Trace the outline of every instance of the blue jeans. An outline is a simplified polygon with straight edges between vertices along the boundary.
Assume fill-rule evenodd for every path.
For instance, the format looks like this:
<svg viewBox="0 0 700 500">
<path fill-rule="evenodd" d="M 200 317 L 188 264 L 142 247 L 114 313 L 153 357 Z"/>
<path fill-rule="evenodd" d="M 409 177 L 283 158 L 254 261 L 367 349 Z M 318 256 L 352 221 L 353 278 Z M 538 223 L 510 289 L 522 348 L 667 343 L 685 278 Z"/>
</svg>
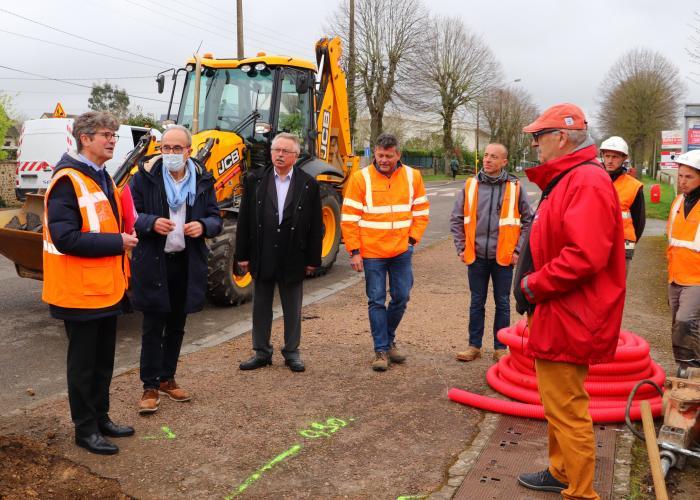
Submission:
<svg viewBox="0 0 700 500">
<path fill-rule="evenodd" d="M 391 258 L 364 258 L 363 262 L 366 284 L 366 292 L 368 299 L 369 321 L 374 343 L 375 352 L 387 352 L 394 341 L 396 330 L 404 314 L 413 283 L 412 261 L 413 247 L 409 246 L 408 251 Z M 386 303 L 386 283 L 387 273 L 389 277 L 389 290 L 391 298 L 387 308 Z"/>
<path fill-rule="evenodd" d="M 496 309 L 493 329 L 494 349 L 507 349 L 505 345 L 499 341 L 496 334 L 500 329 L 510 326 L 510 297 L 513 267 L 499 265 L 495 259 L 485 259 L 477 257 L 475 261 L 468 267 L 468 277 L 471 296 L 468 332 L 469 332 L 469 345 L 474 347 L 481 348 L 484 331 L 485 315 L 485 307 L 488 291 L 489 277 L 493 283 L 493 292 Z"/>
</svg>

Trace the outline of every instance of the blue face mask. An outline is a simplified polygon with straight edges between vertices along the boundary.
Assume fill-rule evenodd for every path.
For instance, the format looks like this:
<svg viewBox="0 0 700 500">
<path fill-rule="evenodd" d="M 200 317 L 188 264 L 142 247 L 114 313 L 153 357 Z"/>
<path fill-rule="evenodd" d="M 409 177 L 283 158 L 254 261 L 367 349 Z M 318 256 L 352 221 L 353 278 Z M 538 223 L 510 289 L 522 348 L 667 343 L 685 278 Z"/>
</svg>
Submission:
<svg viewBox="0 0 700 500">
<path fill-rule="evenodd" d="M 172 154 L 164 154 L 162 155 L 164 167 L 170 172 L 176 172 L 181 170 L 184 166 L 184 154 Z"/>
</svg>

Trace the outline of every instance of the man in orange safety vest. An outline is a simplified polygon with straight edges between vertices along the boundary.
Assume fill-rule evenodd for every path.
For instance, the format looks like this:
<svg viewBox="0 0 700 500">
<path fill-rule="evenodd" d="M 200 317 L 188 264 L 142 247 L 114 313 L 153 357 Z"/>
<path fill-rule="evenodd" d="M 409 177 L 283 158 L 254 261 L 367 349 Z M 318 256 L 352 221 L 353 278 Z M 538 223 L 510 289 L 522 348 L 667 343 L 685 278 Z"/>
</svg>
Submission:
<svg viewBox="0 0 700 500">
<path fill-rule="evenodd" d="M 634 177 L 628 173 L 624 163 L 629 156 L 628 145 L 622 137 L 612 136 L 602 142 L 600 148 L 601 162 L 610 176 L 619 198 L 624 231 L 626 262 L 626 270 L 629 274 L 629 267 L 634 254 L 635 245 L 641 237 L 645 227 L 645 201 L 642 183 Z"/>
<path fill-rule="evenodd" d="M 384 133 L 377 138 L 373 163 L 352 175 L 346 190 L 342 210 L 341 226 L 345 245 L 351 256 L 351 267 L 358 272 L 364 271 L 369 302 L 369 320 L 374 343 L 375 356 L 371 367 L 376 371 L 386 371 L 390 362 L 403 363 L 406 357 L 397 348 L 394 341 L 397 328 L 404 314 L 413 283 L 412 262 L 413 247 L 419 242 L 428 223 L 429 205 L 421 175 L 418 170 L 401 163 L 398 142 L 395 136 Z M 386 306 L 386 292 L 387 274 L 389 278 L 391 301 Z"/>
<path fill-rule="evenodd" d="M 468 267 L 468 278 L 471 295 L 468 327 L 469 343 L 467 350 L 457 353 L 456 358 L 460 361 L 469 362 L 481 357 L 485 318 L 485 310 L 489 281 L 493 282 L 493 291 L 496 309 L 493 328 L 494 348 L 493 358 L 496 362 L 507 353 L 507 346 L 498 340 L 497 331 L 510 325 L 510 296 L 514 264 L 516 264 L 523 240 L 532 219 L 532 215 L 526 193 L 517 177 L 509 174 L 507 170 L 508 158 L 507 148 L 503 144 L 493 143 L 487 146 L 484 153 L 483 168 L 473 177 L 467 179 L 464 188 L 458 193 L 450 219 L 451 231 L 458 256 Z"/>
<path fill-rule="evenodd" d="M 671 207 L 667 228 L 668 244 L 669 301 L 672 311 L 672 342 L 674 357 L 680 367 L 700 367 L 700 202 L 700 150 L 693 150 L 679 156 L 676 160 L 678 164 L 678 194 Z"/>
</svg>

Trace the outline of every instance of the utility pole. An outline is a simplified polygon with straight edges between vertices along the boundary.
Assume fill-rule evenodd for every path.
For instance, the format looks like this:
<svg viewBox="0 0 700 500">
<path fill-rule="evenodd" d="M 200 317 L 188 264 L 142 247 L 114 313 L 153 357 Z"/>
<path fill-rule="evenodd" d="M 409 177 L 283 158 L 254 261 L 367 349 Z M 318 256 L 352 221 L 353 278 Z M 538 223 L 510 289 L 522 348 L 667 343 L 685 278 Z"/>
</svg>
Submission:
<svg viewBox="0 0 700 500">
<path fill-rule="evenodd" d="M 243 9 L 242 0 L 236 0 L 237 14 L 237 55 L 238 59 L 244 59 L 244 50 L 243 27 Z"/>
<path fill-rule="evenodd" d="M 347 88 L 349 109 L 349 114 L 351 138 L 355 138 L 355 124 L 357 116 L 357 110 L 355 92 L 355 76 L 356 58 L 355 35 L 355 0 L 349 0 L 349 51 Z"/>
</svg>

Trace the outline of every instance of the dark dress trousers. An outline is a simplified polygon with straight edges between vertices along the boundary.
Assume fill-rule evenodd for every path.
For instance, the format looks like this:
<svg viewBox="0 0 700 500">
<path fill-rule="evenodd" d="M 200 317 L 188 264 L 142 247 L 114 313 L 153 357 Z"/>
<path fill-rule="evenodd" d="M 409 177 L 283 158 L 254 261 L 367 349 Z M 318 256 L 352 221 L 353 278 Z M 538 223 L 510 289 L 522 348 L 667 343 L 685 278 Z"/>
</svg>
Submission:
<svg viewBox="0 0 700 500">
<path fill-rule="evenodd" d="M 194 204 L 186 207 L 186 223 L 197 221 L 203 225 L 203 235 L 198 238 L 185 237 L 185 250 L 175 253 L 165 253 L 166 237 L 153 230 L 154 223 L 159 217 L 170 219 L 170 211 L 164 186 L 162 160 L 158 159 L 149 170 L 142 164 L 132 179 L 130 185 L 138 217 L 134 225 L 140 241 L 132 253 L 132 302 L 135 309 L 143 312 L 142 345 L 140 364 L 140 374 L 144 389 L 157 389 L 160 383 L 174 379 L 181 347 L 187 314 L 203 309 L 207 285 L 207 260 L 209 251 L 204 240 L 218 235 L 222 229 L 222 222 L 217 203 L 211 174 L 200 166 L 196 165 L 196 192 Z"/>
<path fill-rule="evenodd" d="M 274 287 L 278 287 L 284 315 L 284 331 L 285 343 L 282 353 L 287 360 L 299 358 L 298 350 L 301 334 L 301 310 L 306 266 L 319 267 L 321 263 L 321 246 L 322 238 L 320 193 L 318 182 L 295 165 L 284 207 L 278 207 L 273 168 L 269 167 L 249 174 L 245 180 L 243 197 L 239 214 L 236 242 L 236 261 L 249 261 L 251 273 L 254 279 L 253 314 L 253 347 L 258 357 L 269 358 L 273 355 L 270 341 Z M 281 224 L 278 217 L 281 209 L 283 214 Z"/>
</svg>

